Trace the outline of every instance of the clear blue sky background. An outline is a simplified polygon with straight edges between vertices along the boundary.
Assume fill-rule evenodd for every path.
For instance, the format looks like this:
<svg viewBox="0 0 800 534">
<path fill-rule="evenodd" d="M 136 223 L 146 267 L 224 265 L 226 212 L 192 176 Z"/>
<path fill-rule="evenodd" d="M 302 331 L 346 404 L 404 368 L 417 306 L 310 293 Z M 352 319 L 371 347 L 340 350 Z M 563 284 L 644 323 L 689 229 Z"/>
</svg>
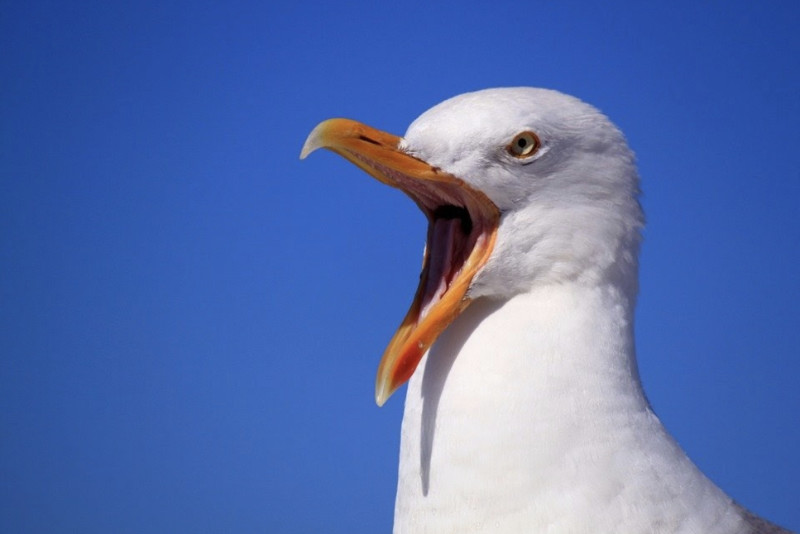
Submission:
<svg viewBox="0 0 800 534">
<path fill-rule="evenodd" d="M 371 533 L 391 531 L 403 391 L 380 410 L 373 402 L 373 381 L 380 355 L 414 294 L 426 223 L 411 202 L 327 152 L 299 163 L 299 150 L 310 128 L 325 118 L 344 115 L 399 134 L 420 112 L 454 94 L 492 86 L 551 86 L 600 106 L 626 133 L 640 161 L 648 220 L 643 256 L 637 340 L 643 382 L 656 411 L 702 469 L 743 505 L 800 530 L 800 384 L 800 219 L 800 5 L 796 1 L 633 2 L 181 2 L 3 2 L 0 13 L 0 530 L 4 532 L 190 532 Z"/>
</svg>

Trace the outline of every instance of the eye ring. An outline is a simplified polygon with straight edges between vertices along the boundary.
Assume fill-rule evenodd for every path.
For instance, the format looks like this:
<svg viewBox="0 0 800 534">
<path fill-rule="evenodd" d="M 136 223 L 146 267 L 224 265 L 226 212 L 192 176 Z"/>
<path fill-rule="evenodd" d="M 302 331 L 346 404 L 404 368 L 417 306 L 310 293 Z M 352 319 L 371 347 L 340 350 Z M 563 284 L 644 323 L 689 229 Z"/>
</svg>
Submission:
<svg viewBox="0 0 800 534">
<path fill-rule="evenodd" d="M 520 159 L 525 159 L 535 155 L 541 145 L 541 143 L 537 135 L 533 132 L 529 131 L 525 131 L 516 135 L 509 145 L 506 148 L 507 152 L 514 157 Z"/>
</svg>

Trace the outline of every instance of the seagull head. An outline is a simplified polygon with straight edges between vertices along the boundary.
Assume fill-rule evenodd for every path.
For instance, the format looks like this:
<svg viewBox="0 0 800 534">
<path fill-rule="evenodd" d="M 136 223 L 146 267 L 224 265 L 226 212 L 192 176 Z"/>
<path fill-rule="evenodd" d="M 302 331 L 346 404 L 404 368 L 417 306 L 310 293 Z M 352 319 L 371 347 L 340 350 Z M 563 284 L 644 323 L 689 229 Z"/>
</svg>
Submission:
<svg viewBox="0 0 800 534">
<path fill-rule="evenodd" d="M 318 148 L 327 148 L 341 155 L 382 182 L 402 190 L 418 205 L 430 222 L 420 283 L 412 305 L 381 359 L 376 382 L 376 400 L 380 405 L 413 374 L 419 361 L 438 336 L 475 298 L 507 299 L 541 285 L 562 283 L 611 284 L 635 299 L 638 250 L 643 217 L 638 200 L 639 186 L 633 156 L 619 130 L 597 109 L 577 99 L 552 90 L 529 88 L 498 88 L 463 94 L 440 103 L 417 118 L 401 138 L 346 119 L 332 119 L 319 124 L 310 134 L 301 153 L 301 159 Z"/>
</svg>

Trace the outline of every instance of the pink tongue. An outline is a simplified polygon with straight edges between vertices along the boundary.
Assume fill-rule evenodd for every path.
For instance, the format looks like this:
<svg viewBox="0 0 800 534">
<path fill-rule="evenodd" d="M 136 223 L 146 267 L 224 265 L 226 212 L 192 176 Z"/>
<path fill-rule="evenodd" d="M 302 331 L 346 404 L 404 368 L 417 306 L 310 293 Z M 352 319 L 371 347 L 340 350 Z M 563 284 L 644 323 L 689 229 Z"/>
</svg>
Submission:
<svg viewBox="0 0 800 534">
<path fill-rule="evenodd" d="M 438 302 L 447 289 L 452 269 L 452 262 L 454 253 L 455 235 L 460 229 L 461 221 L 457 218 L 436 218 L 433 222 L 432 236 L 428 245 L 429 249 L 428 270 L 426 283 L 422 299 L 422 309 L 419 317 L 419 321 L 425 317 L 433 305 Z"/>
</svg>

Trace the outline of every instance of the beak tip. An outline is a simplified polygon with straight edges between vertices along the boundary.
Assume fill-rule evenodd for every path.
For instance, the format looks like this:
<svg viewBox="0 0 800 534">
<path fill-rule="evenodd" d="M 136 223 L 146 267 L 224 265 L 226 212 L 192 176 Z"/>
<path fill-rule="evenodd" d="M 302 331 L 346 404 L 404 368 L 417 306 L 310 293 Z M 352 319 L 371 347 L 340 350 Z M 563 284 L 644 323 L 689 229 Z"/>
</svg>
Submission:
<svg viewBox="0 0 800 534">
<path fill-rule="evenodd" d="M 325 135 L 324 135 L 326 127 L 330 121 L 324 121 L 317 125 L 309 134 L 303 145 L 299 158 L 300 160 L 304 160 L 306 157 L 319 148 L 325 146 Z"/>
<path fill-rule="evenodd" d="M 384 382 L 385 383 L 378 382 L 376 385 L 375 400 L 378 407 L 382 407 L 391 396 L 393 392 L 388 388 L 388 384 Z"/>
<path fill-rule="evenodd" d="M 320 146 L 316 142 L 315 133 L 313 130 L 306 140 L 301 150 L 299 158 L 301 160 L 303 160 Z"/>
<path fill-rule="evenodd" d="M 346 128 L 352 121 L 342 119 L 328 119 L 318 124 L 309 134 L 301 150 L 300 156 L 300 160 L 304 159 L 313 152 L 318 149 L 323 147 L 330 148 L 331 135 L 337 135 L 331 133 L 331 130 L 342 129 L 342 122 Z"/>
</svg>

